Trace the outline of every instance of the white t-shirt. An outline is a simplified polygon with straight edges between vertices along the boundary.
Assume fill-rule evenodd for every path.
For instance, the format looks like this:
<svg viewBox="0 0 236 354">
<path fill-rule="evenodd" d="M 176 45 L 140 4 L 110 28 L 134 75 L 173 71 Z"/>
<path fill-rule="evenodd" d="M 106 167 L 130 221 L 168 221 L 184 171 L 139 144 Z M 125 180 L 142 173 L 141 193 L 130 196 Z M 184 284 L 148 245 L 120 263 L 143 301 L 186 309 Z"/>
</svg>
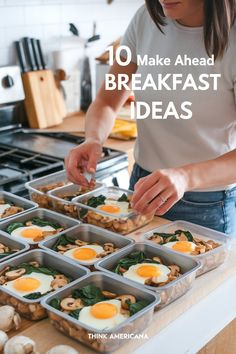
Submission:
<svg viewBox="0 0 236 354">
<path fill-rule="evenodd" d="M 213 85 L 206 91 L 196 91 L 192 89 L 172 91 L 164 90 L 158 91 L 148 88 L 144 91 L 135 91 L 136 101 L 146 101 L 151 107 L 152 101 L 162 101 L 164 113 L 169 101 L 173 101 L 177 110 L 181 110 L 181 102 L 186 101 L 192 102 L 191 110 L 193 114 L 191 119 L 178 119 L 172 118 L 155 120 L 150 116 L 145 119 L 137 120 L 138 136 L 135 146 L 135 161 L 143 168 L 151 172 L 158 169 L 176 167 L 215 158 L 236 148 L 236 105 L 235 101 L 236 85 L 236 25 L 231 30 L 229 47 L 225 53 L 223 59 L 217 60 L 213 66 L 173 66 L 149 66 L 139 65 L 137 73 L 141 73 L 144 79 L 150 72 L 154 78 L 159 74 L 164 75 L 168 73 L 182 74 L 185 78 L 190 72 L 197 83 L 201 74 L 222 74 L 218 82 L 218 89 L 213 91 Z M 168 57 L 174 63 L 179 54 L 185 54 L 191 58 L 209 58 L 205 49 L 202 27 L 195 28 L 183 26 L 176 22 L 169 19 L 166 20 L 167 25 L 163 27 L 164 34 L 159 30 L 152 20 L 144 4 L 137 12 L 131 22 L 123 38 L 122 45 L 127 45 L 132 51 L 132 61 L 137 62 L 137 55 L 155 57 L 158 53 L 160 57 Z M 209 190 L 224 190 L 231 186 L 220 186 Z"/>
</svg>

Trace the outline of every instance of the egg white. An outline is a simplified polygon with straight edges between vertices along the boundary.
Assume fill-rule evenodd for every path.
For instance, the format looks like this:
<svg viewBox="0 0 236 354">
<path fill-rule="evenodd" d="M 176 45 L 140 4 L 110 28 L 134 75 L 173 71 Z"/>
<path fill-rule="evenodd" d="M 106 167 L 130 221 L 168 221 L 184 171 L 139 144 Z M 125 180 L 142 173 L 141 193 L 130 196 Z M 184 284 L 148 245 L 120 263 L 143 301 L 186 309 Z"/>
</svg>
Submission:
<svg viewBox="0 0 236 354">
<path fill-rule="evenodd" d="M 112 304 L 116 307 L 117 311 L 117 313 L 114 317 L 106 319 L 99 319 L 93 316 L 91 312 L 91 307 L 93 306 L 87 306 L 83 308 L 82 309 L 79 314 L 79 321 L 89 326 L 99 330 L 110 329 L 118 325 L 124 321 L 128 318 L 128 316 L 120 313 L 121 309 L 121 303 L 119 300 L 113 299 L 112 300 L 108 300 L 100 302 L 98 303 L 108 303 Z"/>
<path fill-rule="evenodd" d="M 42 231 L 54 231 L 56 230 L 52 227 L 48 225 L 49 226 L 45 226 L 41 227 L 36 225 L 31 225 L 33 226 L 28 226 L 20 227 L 12 231 L 11 236 L 20 238 L 27 242 L 28 241 L 34 241 L 33 237 L 31 238 L 27 238 L 22 236 L 22 232 L 25 230 L 30 229 L 38 229 Z"/>
<path fill-rule="evenodd" d="M 32 272 L 31 274 L 27 274 L 23 275 L 19 278 L 17 279 L 28 278 L 33 278 L 39 281 L 40 283 L 39 287 L 33 291 L 20 291 L 15 289 L 14 286 L 14 282 L 18 279 L 10 281 L 6 282 L 3 286 L 12 292 L 18 295 L 23 296 L 33 293 L 38 292 L 44 294 L 52 290 L 51 283 L 54 279 L 53 276 L 40 273 Z"/>
<path fill-rule="evenodd" d="M 0 204 L 0 216 L 2 216 L 5 211 L 6 210 L 11 207 L 11 205 L 6 203 L 7 204 Z"/>
<path fill-rule="evenodd" d="M 77 250 L 83 248 L 89 248 L 95 251 L 96 253 L 96 255 L 102 253 L 104 251 L 103 247 L 102 247 L 98 245 L 84 245 L 86 246 L 77 247 L 69 250 L 64 253 L 63 255 L 72 259 L 80 263 L 85 264 L 90 264 L 95 262 L 98 261 L 98 258 L 95 257 L 91 259 L 87 260 L 80 260 L 74 257 L 73 258 L 73 253 Z"/>
<path fill-rule="evenodd" d="M 191 246 L 191 251 L 189 252 L 184 252 L 176 250 L 173 249 L 173 246 L 177 243 L 181 241 L 172 241 L 174 242 L 169 242 L 162 245 L 164 246 L 173 250 L 173 251 L 186 254 L 190 254 L 191 252 L 195 250 L 196 246 L 197 245 L 192 242 L 188 241 L 188 244 L 192 245 Z"/>
<path fill-rule="evenodd" d="M 123 275 L 124 277 L 129 279 L 140 283 L 145 284 L 145 281 L 151 277 L 141 277 L 137 272 L 140 266 L 154 266 L 160 270 L 161 274 L 159 277 L 154 277 L 156 278 L 156 282 L 159 283 L 164 282 L 168 280 L 168 274 L 170 273 L 170 269 L 166 266 L 162 264 L 150 263 L 140 263 L 130 267 Z"/>
</svg>

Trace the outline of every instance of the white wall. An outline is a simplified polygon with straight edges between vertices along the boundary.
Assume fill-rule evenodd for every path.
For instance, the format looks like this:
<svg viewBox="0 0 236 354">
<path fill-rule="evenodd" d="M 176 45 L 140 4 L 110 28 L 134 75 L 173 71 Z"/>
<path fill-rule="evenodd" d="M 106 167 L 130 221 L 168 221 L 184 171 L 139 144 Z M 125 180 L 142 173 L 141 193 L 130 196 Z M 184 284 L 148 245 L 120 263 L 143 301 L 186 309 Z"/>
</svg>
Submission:
<svg viewBox="0 0 236 354">
<path fill-rule="evenodd" d="M 68 26 L 69 22 L 75 23 L 79 28 L 82 36 L 89 37 L 92 33 L 92 24 L 95 19 L 97 22 L 97 31 L 102 37 L 101 41 L 96 44 L 97 56 L 105 48 L 108 43 L 123 34 L 126 27 L 136 10 L 143 2 L 143 0 L 115 0 L 111 5 L 107 5 L 105 0 L 0 0 L 0 66 L 5 65 L 14 64 L 16 61 L 13 42 L 24 36 L 36 37 L 41 39 L 44 50 L 47 54 L 48 65 L 52 64 L 51 52 L 59 48 L 62 37 L 69 35 Z"/>
</svg>

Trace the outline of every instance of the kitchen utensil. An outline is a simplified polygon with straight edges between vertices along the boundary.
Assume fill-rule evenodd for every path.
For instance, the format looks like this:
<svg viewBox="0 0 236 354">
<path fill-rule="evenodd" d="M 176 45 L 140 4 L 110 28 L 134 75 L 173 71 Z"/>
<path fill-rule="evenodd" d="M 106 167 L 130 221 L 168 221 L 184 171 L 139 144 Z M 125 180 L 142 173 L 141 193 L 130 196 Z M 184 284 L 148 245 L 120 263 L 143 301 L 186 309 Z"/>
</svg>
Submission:
<svg viewBox="0 0 236 354">
<path fill-rule="evenodd" d="M 44 57 L 41 46 L 41 43 L 39 39 L 36 39 L 37 47 L 38 47 L 38 51 L 40 59 L 40 63 L 42 67 L 42 69 L 47 69 L 47 68 Z"/>
<path fill-rule="evenodd" d="M 17 54 L 20 65 L 20 66 L 22 73 L 27 72 L 28 70 L 27 63 L 25 55 L 22 41 L 17 41 L 15 42 L 16 50 Z"/>
<path fill-rule="evenodd" d="M 37 40 L 35 38 L 31 38 L 31 43 L 33 50 L 34 57 L 37 69 L 38 70 L 42 70 L 43 68 L 42 64 L 41 63 L 41 59 L 38 46 L 37 44 Z"/>
<path fill-rule="evenodd" d="M 37 70 L 37 66 L 35 60 L 33 49 L 32 43 L 30 38 L 28 37 L 24 37 L 23 40 L 26 56 L 26 57 L 28 60 L 30 68 L 32 71 L 36 71 Z"/>
</svg>

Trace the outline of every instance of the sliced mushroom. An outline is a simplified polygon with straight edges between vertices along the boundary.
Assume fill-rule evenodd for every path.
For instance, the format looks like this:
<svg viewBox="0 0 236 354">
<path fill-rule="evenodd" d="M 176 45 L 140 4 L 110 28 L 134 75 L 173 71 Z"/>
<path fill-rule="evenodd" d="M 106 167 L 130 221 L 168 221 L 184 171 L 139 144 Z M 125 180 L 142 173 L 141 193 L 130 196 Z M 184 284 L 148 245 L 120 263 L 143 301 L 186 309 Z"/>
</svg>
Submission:
<svg viewBox="0 0 236 354">
<path fill-rule="evenodd" d="M 36 268 L 38 268 L 40 266 L 39 262 L 35 261 L 33 261 L 29 262 L 30 265 Z"/>
<path fill-rule="evenodd" d="M 1 285 L 5 284 L 6 280 L 6 277 L 4 276 L 0 276 L 0 285 Z"/>
<path fill-rule="evenodd" d="M 164 240 L 163 241 L 163 237 L 159 236 L 161 235 L 155 234 L 151 236 L 150 239 L 151 240 L 158 244 L 162 244 Z"/>
<path fill-rule="evenodd" d="M 67 298 L 66 298 L 62 300 L 60 305 L 62 309 L 68 311 L 72 311 L 84 307 L 83 303 L 81 299 Z"/>
<path fill-rule="evenodd" d="M 107 256 L 108 256 L 108 255 L 113 253 L 113 251 L 106 251 L 102 252 L 96 255 L 96 258 L 103 258 Z"/>
<path fill-rule="evenodd" d="M 58 274 L 60 275 L 56 275 L 54 279 L 51 283 L 52 288 L 55 290 L 60 288 L 68 284 L 68 279 L 62 274 Z"/>
<path fill-rule="evenodd" d="M 188 239 L 186 235 L 182 232 L 182 233 L 175 238 L 179 241 L 188 241 Z"/>
<path fill-rule="evenodd" d="M 121 307 L 120 312 L 121 314 L 126 316 L 129 317 L 130 317 L 130 311 Z"/>
<path fill-rule="evenodd" d="M 170 274 L 175 276 L 176 275 L 180 273 L 180 267 L 176 265 L 171 265 L 167 267 L 170 269 L 170 272 L 171 270 Z"/>
<path fill-rule="evenodd" d="M 20 268 L 18 269 L 6 272 L 5 275 L 6 276 L 8 280 L 14 280 L 20 277 L 27 272 L 26 271 L 24 268 Z"/>
<path fill-rule="evenodd" d="M 108 298 L 112 299 L 116 298 L 117 294 L 107 291 L 102 291 L 102 295 Z"/>
<path fill-rule="evenodd" d="M 14 206 L 10 206 L 12 207 L 7 208 L 3 213 L 1 216 L 1 218 L 4 218 L 9 216 L 14 215 L 22 211 L 24 211 L 24 209 L 20 207 Z"/>
<path fill-rule="evenodd" d="M 125 268 L 121 267 L 119 267 L 119 272 L 121 273 L 125 273 L 127 270 Z"/>
<path fill-rule="evenodd" d="M 109 251 L 113 252 L 114 250 L 114 244 L 112 243 L 105 243 L 103 246 L 104 251 Z"/>
<path fill-rule="evenodd" d="M 88 242 L 78 239 L 76 241 L 75 239 L 75 244 L 80 247 L 80 246 L 84 246 L 88 244 Z"/>
<path fill-rule="evenodd" d="M 153 260 L 160 263 L 161 265 L 162 263 L 162 261 L 160 257 L 156 256 L 152 258 L 154 259 Z"/>
<path fill-rule="evenodd" d="M 33 225 L 32 221 L 28 221 L 24 224 L 27 226 L 32 226 Z"/>
<path fill-rule="evenodd" d="M 0 276 L 5 275 L 5 274 L 10 268 L 10 266 L 7 266 L 3 268 L 0 272 Z"/>
<path fill-rule="evenodd" d="M 120 295 L 116 297 L 116 299 L 121 301 L 121 304 L 122 308 L 128 310 L 129 306 L 128 308 L 127 302 L 128 300 L 132 303 L 136 303 L 136 298 L 132 295 Z"/>
</svg>

